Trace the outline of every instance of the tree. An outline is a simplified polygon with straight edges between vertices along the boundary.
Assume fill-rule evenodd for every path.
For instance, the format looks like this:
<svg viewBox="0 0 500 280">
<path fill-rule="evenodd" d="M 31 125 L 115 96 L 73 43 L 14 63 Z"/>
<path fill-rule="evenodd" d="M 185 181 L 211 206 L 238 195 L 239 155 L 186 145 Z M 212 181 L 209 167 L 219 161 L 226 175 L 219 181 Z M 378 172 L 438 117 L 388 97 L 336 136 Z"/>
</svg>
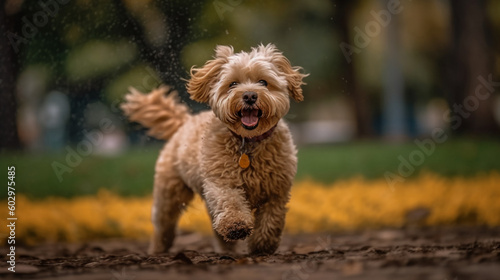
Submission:
<svg viewBox="0 0 500 280">
<path fill-rule="evenodd" d="M 449 60 L 448 79 L 448 101 L 453 112 L 449 120 L 457 120 L 451 122 L 452 128 L 462 134 L 496 135 L 500 134 L 500 128 L 494 119 L 494 111 L 492 99 L 493 91 L 486 97 L 489 89 L 483 88 L 478 92 L 476 91 L 481 84 L 481 77 L 487 81 L 491 76 L 494 81 L 493 70 L 493 54 L 488 41 L 489 28 L 486 13 L 486 4 L 484 0 L 456 0 L 451 1 L 452 41 Z M 479 94 L 486 98 L 477 98 Z"/>
<path fill-rule="evenodd" d="M 348 82 L 347 87 L 348 85 L 349 98 L 353 106 L 356 120 L 356 137 L 361 138 L 371 136 L 373 132 L 371 128 L 369 100 L 364 91 L 360 88 L 354 66 L 352 62 L 347 62 L 345 65 L 345 77 Z M 340 36 L 341 42 L 345 42 L 350 45 L 354 45 L 351 39 L 349 24 L 349 19 L 357 1 L 342 0 L 344 1 L 334 1 L 336 8 L 335 19 L 336 19 L 335 23 L 340 29 Z"/>
<path fill-rule="evenodd" d="M 0 96 L 2 105 L 0 111 L 0 152 L 2 153 L 8 149 L 19 149 L 21 146 L 18 134 L 16 115 L 17 107 L 16 94 L 16 82 L 19 70 L 16 52 L 11 44 L 11 42 L 8 38 L 8 34 L 19 34 L 20 26 L 20 18 L 19 13 L 7 13 L 6 4 L 0 4 L 0 33 L 4 37 L 0 41 L 0 56 L 2 59 L 0 66 Z"/>
</svg>

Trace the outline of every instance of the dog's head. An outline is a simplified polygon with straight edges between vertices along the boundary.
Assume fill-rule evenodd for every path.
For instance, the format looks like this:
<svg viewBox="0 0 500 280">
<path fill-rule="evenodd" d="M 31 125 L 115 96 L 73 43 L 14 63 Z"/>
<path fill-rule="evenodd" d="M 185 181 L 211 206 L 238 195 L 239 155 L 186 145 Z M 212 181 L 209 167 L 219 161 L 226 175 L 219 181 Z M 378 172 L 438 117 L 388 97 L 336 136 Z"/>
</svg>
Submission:
<svg viewBox="0 0 500 280">
<path fill-rule="evenodd" d="M 234 54 L 233 48 L 228 46 L 217 46 L 215 58 L 207 62 L 202 68 L 191 68 L 191 78 L 188 83 L 187 88 L 191 98 L 196 101 L 209 104 L 216 116 L 234 132 L 243 137 L 255 137 L 263 134 L 275 126 L 280 119 L 288 112 L 290 105 L 289 98 L 299 101 L 303 100 L 302 90 L 303 80 L 307 75 L 300 73 L 301 67 L 292 67 L 288 59 L 279 52 L 274 45 L 270 44 L 266 46 L 261 45 L 249 52 L 242 52 Z"/>
</svg>

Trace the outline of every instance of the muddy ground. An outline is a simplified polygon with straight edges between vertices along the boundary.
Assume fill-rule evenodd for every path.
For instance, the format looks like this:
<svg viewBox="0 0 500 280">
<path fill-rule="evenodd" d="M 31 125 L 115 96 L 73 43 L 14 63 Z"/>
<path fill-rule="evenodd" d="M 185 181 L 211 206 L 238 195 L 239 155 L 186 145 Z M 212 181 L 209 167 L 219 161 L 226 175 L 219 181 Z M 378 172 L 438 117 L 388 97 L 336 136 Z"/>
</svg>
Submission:
<svg viewBox="0 0 500 280">
<path fill-rule="evenodd" d="M 194 233 L 185 233 L 179 236 L 171 253 L 149 257 L 145 252 L 147 245 L 146 241 L 118 240 L 94 241 L 81 244 L 48 244 L 31 247 L 17 247 L 16 273 L 7 272 L 5 246 L 2 251 L 1 273 L 0 278 L 5 279 L 15 278 L 36 279 L 73 279 L 77 280 L 90 279 L 116 280 L 169 279 L 261 279 L 288 279 L 292 280 L 321 279 L 392 279 L 462 280 L 471 279 L 500 279 L 500 228 L 460 228 L 399 229 L 346 233 L 285 235 L 277 253 L 270 256 L 250 256 L 242 252 L 235 254 L 218 254 L 213 252 L 212 238 Z"/>
</svg>

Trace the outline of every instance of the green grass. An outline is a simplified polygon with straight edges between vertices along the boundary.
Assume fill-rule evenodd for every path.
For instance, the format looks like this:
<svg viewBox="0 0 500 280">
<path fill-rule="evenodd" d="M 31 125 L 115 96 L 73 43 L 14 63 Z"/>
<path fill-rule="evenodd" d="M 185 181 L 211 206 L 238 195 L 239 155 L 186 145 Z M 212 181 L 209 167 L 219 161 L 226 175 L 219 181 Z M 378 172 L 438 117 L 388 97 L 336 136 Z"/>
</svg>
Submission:
<svg viewBox="0 0 500 280">
<path fill-rule="evenodd" d="M 399 174 L 398 170 L 401 164 L 400 156 L 411 165 L 414 169 L 409 178 L 416 176 L 423 171 L 428 171 L 447 176 L 471 176 L 483 172 L 489 172 L 493 170 L 500 171 L 500 142 L 492 140 L 473 141 L 469 140 L 451 140 L 441 144 L 436 144 L 434 152 L 427 155 L 421 151 L 417 145 L 411 142 L 403 144 L 393 144 L 377 142 L 361 142 L 344 145 L 307 147 L 299 149 L 299 162 L 297 179 L 311 178 L 324 183 L 330 183 L 338 179 L 360 176 L 370 179 L 384 177 L 385 172 L 391 172 L 396 175 L 408 175 L 406 174 Z M 412 165 L 412 161 L 418 163 L 419 159 L 417 154 L 424 155 L 421 165 Z M 411 153 L 416 159 L 410 160 Z"/>
<path fill-rule="evenodd" d="M 16 191 L 34 197 L 43 197 L 49 195 L 69 197 L 76 195 L 95 194 L 99 189 L 104 188 L 123 195 L 143 195 L 150 194 L 152 189 L 155 162 L 161 147 L 154 146 L 145 148 L 137 148 L 117 157 L 90 156 L 82 158 L 82 162 L 73 168 L 72 172 L 63 174 L 61 183 L 53 171 L 52 162 L 66 163 L 65 154 L 54 155 L 40 154 L 5 154 L 0 159 L 0 166 L 4 170 L 3 181 L 7 182 L 7 166 L 14 165 L 16 169 Z M 383 177 L 385 172 L 389 171 L 397 175 L 400 162 L 398 155 L 408 160 L 411 153 L 419 150 L 415 144 L 409 143 L 397 145 L 377 142 L 358 142 L 354 143 L 326 146 L 299 147 L 299 167 L 296 179 L 300 180 L 308 178 L 325 183 L 331 183 L 338 179 L 360 176 L 371 179 Z M 434 152 L 425 158 L 422 164 L 416 167 L 410 177 L 415 176 L 424 171 L 429 171 L 446 176 L 469 176 L 494 170 L 500 171 L 500 142 L 492 140 L 451 140 L 441 144 L 437 144 Z M 6 197 L 7 192 L 6 188 L 0 195 L 1 200 Z"/>
<path fill-rule="evenodd" d="M 95 156 L 82 157 L 81 163 L 73 168 L 66 164 L 66 154 L 55 155 L 39 154 L 11 154 L 0 159 L 2 169 L 7 170 L 7 166 L 12 165 L 16 166 L 16 187 L 17 193 L 23 193 L 33 197 L 43 197 L 49 195 L 68 197 L 76 195 L 94 194 L 102 187 L 123 195 L 142 195 L 150 193 L 152 188 L 155 163 L 160 147 L 152 147 L 144 150 L 132 150 L 123 155 L 115 157 Z M 71 173 L 62 174 L 62 181 L 59 180 L 52 166 L 53 161 L 66 165 L 72 169 Z M 5 198 L 7 194 L 2 192 L 0 198 Z"/>
</svg>

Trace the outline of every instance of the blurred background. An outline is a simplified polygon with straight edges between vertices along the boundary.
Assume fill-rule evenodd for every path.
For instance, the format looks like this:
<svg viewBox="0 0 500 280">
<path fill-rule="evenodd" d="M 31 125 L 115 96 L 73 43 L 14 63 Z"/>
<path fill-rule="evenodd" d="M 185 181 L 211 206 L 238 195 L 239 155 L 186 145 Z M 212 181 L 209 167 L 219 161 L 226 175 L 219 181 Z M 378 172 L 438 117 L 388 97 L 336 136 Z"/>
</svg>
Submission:
<svg viewBox="0 0 500 280">
<path fill-rule="evenodd" d="M 363 138 L 402 139 L 430 135 L 435 127 L 450 129 L 453 135 L 498 136 L 500 131 L 500 100 L 498 95 L 500 60 L 500 4 L 496 1 L 391 1 L 387 0 L 329 1 L 254 1 L 232 0 L 200 1 L 101 1 L 81 0 L 21 1 L 8 0 L 2 6 L 2 94 L 2 150 L 20 148 L 32 151 L 59 151 L 67 144 L 81 141 L 85 130 L 92 130 L 101 117 L 109 117 L 117 129 L 110 135 L 106 135 L 107 151 L 120 150 L 123 145 L 140 141 L 141 135 L 130 136 L 130 125 L 124 120 L 117 106 L 131 85 L 146 93 L 162 83 L 172 85 L 196 112 L 201 105 L 189 101 L 183 79 L 189 78 L 188 71 L 193 65 L 201 66 L 212 57 L 215 45 L 233 45 L 237 51 L 246 50 L 261 43 L 275 43 L 295 65 L 302 66 L 309 75 L 304 88 L 305 102 L 294 107 L 288 118 L 296 127 L 296 139 L 300 144 L 343 142 Z M 476 87 L 482 86 L 479 92 L 486 98 L 476 98 Z M 455 115 L 464 121 L 453 121 Z"/>
<path fill-rule="evenodd" d="M 369 179 L 385 179 L 390 189 L 409 178 L 430 171 L 446 178 L 479 176 L 500 170 L 500 3 L 493 0 L 357 0 L 353 1 L 299 0 L 254 1 L 236 0 L 183 1 L 125 0 L 43 0 L 39 1 L 5 0 L 0 5 L 0 27 L 3 38 L 0 42 L 0 153 L 2 166 L 16 165 L 20 192 L 33 199 L 51 196 L 68 197 L 96 194 L 102 188 L 124 196 L 143 196 L 151 193 L 155 160 L 162 143 L 145 135 L 145 129 L 126 120 L 118 107 L 130 85 L 145 93 L 163 83 L 173 86 L 194 112 L 208 108 L 189 100 L 184 85 L 192 65 L 201 66 L 212 57 L 215 45 L 233 45 L 236 51 L 247 51 L 261 43 L 274 43 L 293 63 L 311 75 L 305 79 L 304 102 L 293 104 L 287 118 L 299 149 L 298 181 L 311 180 L 327 184 L 359 176 Z"/>
</svg>

